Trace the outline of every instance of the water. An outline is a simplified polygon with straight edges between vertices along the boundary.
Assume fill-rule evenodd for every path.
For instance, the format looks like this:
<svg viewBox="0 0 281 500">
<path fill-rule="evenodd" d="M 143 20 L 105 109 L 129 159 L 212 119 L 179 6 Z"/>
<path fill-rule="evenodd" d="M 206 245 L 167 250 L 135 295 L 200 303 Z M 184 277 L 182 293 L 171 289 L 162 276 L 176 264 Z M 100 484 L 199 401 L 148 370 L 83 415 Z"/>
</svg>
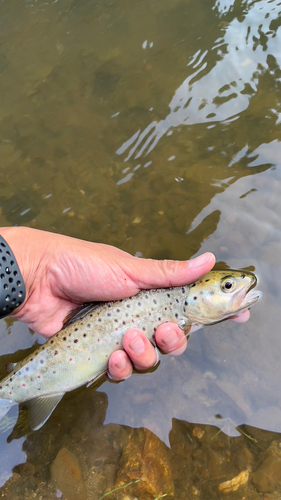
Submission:
<svg viewBox="0 0 281 500">
<path fill-rule="evenodd" d="M 103 383 L 98 390 L 81 391 L 64 399 L 48 423 L 37 433 L 28 434 L 24 426 L 7 441 L 13 420 L 7 421 L 1 435 L 0 474 L 3 498 L 59 498 L 61 489 L 50 480 L 51 464 L 63 446 L 77 456 L 89 497 L 96 499 L 121 484 L 122 452 L 145 435 L 157 447 L 156 435 L 171 448 L 160 451 L 170 460 L 175 497 L 218 498 L 218 485 L 249 469 L 251 478 L 232 495 L 256 499 L 261 493 L 280 493 L 278 445 L 281 441 L 279 304 L 281 288 L 280 148 L 281 78 L 280 29 L 281 3 L 275 0 L 246 2 L 157 0 L 137 2 L 57 0 L 51 2 L 4 0 L 0 6 L 0 67 L 1 83 L 0 106 L 0 226 L 20 224 L 111 244 L 143 257 L 184 259 L 210 249 L 224 266 L 254 269 L 264 295 L 247 324 L 239 325 L 228 322 L 199 331 L 189 340 L 187 352 L 178 359 L 163 356 L 157 371 L 143 375 L 135 374 L 123 384 Z M 27 348 L 43 340 L 20 323 L 9 320 L 1 321 L 1 367 L 24 356 Z M 108 498 L 149 498 L 136 484 L 111 494 Z M 148 467 L 157 471 L 161 465 L 151 460 Z M 260 477 L 272 473 L 268 487 Z M 130 428 L 148 428 L 139 436 Z M 150 497 L 161 496 L 156 487 Z M 56 462 L 63 481 L 64 469 Z M 16 412 L 8 417 L 16 420 Z"/>
</svg>

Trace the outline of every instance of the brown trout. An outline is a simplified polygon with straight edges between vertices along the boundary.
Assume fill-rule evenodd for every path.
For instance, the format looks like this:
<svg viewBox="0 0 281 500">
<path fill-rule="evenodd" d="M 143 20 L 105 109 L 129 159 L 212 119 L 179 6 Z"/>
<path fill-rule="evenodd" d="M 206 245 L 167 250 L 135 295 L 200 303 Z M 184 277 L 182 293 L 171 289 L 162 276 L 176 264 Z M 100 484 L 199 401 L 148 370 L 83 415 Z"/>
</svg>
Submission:
<svg viewBox="0 0 281 500">
<path fill-rule="evenodd" d="M 13 405 L 25 402 L 29 410 L 29 418 L 32 429 L 37 430 L 45 423 L 66 392 L 73 390 L 85 384 L 90 385 L 96 379 L 106 372 L 109 357 L 114 351 L 122 348 L 122 339 L 128 329 L 133 327 L 141 329 L 151 342 L 155 331 L 160 324 L 169 321 L 175 322 L 187 334 L 203 325 L 214 324 L 247 309 L 257 301 L 262 293 L 251 289 L 256 285 L 256 277 L 250 272 L 227 270 L 225 271 L 212 271 L 196 282 L 185 286 L 161 289 L 143 290 L 133 297 L 117 301 L 86 305 L 68 321 L 64 328 L 22 361 L 13 366 L 12 372 L 0 382 L 0 420 Z"/>
</svg>

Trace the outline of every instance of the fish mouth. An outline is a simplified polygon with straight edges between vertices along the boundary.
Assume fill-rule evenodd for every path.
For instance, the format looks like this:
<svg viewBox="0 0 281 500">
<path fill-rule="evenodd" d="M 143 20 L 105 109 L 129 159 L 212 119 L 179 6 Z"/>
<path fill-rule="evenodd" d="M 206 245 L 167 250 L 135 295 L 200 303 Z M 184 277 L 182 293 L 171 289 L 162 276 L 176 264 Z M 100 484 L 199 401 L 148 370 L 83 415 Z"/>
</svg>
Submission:
<svg viewBox="0 0 281 500">
<path fill-rule="evenodd" d="M 238 300 L 238 304 L 239 304 L 237 311 L 237 312 L 241 312 L 247 309 L 257 302 L 262 296 L 262 292 L 254 289 L 257 283 L 257 279 L 253 274 L 251 277 L 251 282 L 248 288 L 245 293 L 241 294 L 242 295 L 240 305 L 239 302 L 239 298 Z"/>
<path fill-rule="evenodd" d="M 244 311 L 249 310 L 251 306 L 257 302 L 262 296 L 264 294 L 260 291 L 256 290 L 252 290 L 248 292 L 247 292 L 238 309 L 237 307 L 234 315 L 229 316 L 229 319 L 233 319 L 238 317 L 240 313 Z"/>
<path fill-rule="evenodd" d="M 257 290 L 251 290 L 247 292 L 241 304 L 241 306 L 244 308 L 242 309 L 248 308 L 252 305 L 256 303 L 262 295 L 262 292 Z"/>
</svg>

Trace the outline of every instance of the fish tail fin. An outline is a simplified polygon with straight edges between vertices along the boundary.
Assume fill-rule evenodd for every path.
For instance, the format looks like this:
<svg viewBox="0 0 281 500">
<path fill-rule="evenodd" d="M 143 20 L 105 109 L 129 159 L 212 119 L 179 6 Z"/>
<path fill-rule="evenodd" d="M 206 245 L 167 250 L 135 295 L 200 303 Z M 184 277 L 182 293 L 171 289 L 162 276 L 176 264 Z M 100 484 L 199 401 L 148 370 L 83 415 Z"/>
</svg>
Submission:
<svg viewBox="0 0 281 500">
<path fill-rule="evenodd" d="M 0 420 L 7 414 L 11 407 L 18 403 L 16 403 L 13 401 L 4 399 L 0 399 Z"/>
</svg>

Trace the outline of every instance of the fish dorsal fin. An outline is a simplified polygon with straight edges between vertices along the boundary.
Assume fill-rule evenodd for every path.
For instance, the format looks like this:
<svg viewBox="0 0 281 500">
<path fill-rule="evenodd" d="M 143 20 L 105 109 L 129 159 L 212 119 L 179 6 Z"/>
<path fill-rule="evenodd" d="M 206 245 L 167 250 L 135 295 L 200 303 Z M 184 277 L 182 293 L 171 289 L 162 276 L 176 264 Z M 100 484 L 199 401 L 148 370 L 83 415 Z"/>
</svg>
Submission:
<svg viewBox="0 0 281 500">
<path fill-rule="evenodd" d="M 63 322 L 63 329 L 75 321 L 84 318 L 89 312 L 98 307 L 101 303 L 102 302 L 94 302 L 90 303 L 87 303 L 77 307 L 77 308 L 71 310 L 64 319 Z"/>
<path fill-rule="evenodd" d="M 29 411 L 28 414 L 29 422 L 32 430 L 37 430 L 41 428 L 48 419 L 64 395 L 64 393 L 60 393 L 62 394 L 57 394 L 48 396 L 40 397 L 35 398 L 25 403 Z"/>
</svg>

